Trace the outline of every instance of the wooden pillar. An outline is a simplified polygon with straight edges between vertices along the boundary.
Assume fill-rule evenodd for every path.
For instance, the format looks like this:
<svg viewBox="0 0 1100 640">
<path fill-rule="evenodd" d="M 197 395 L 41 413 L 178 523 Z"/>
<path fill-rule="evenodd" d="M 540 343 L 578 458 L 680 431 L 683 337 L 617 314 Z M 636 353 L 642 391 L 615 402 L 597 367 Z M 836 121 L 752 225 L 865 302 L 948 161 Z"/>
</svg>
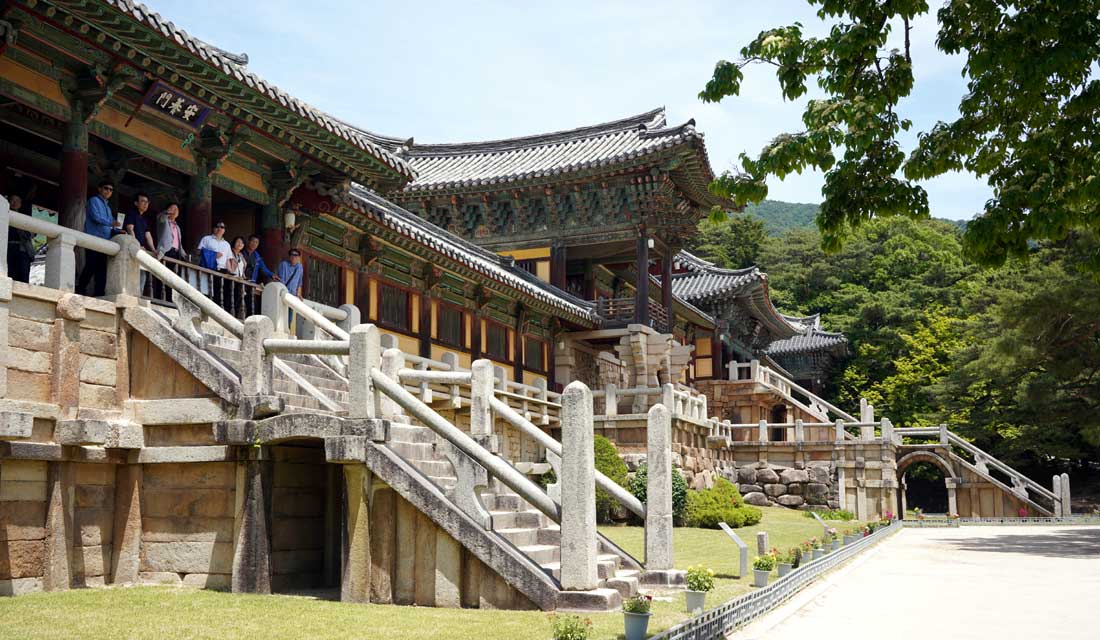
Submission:
<svg viewBox="0 0 1100 640">
<path fill-rule="evenodd" d="M 526 309 L 519 305 L 516 315 L 514 329 L 514 348 L 513 371 L 513 380 L 520 383 L 523 383 L 524 359 L 524 351 L 523 326 L 526 320 Z"/>
<path fill-rule="evenodd" d="M 183 239 L 186 250 L 193 251 L 202 237 L 210 233 L 213 224 L 212 209 L 212 184 L 210 162 L 201 157 L 196 155 L 197 170 L 195 175 L 190 177 L 187 208 L 184 215 L 185 219 L 184 228 L 185 234 Z"/>
<path fill-rule="evenodd" d="M 480 311 L 476 309 L 470 312 L 471 332 L 471 361 L 480 359 L 482 351 L 482 320 Z"/>
<path fill-rule="evenodd" d="M 288 256 L 288 249 L 281 219 L 282 215 L 281 207 L 275 202 L 270 202 L 263 206 L 257 233 L 260 238 L 260 252 L 268 268 L 275 272 L 279 263 Z M 203 233 L 209 233 L 208 229 Z"/>
<path fill-rule="evenodd" d="M 725 376 L 726 363 L 724 357 L 723 344 L 721 340 L 720 330 L 716 328 L 712 335 L 712 343 L 711 347 L 712 353 L 712 379 L 717 380 L 723 379 Z"/>
<path fill-rule="evenodd" d="M 586 260 L 584 264 L 584 299 L 592 301 L 597 300 L 597 291 L 595 271 L 591 260 Z"/>
<path fill-rule="evenodd" d="M 556 243 L 551 246 L 550 253 L 550 284 L 564 291 L 566 288 L 566 259 L 567 255 L 566 246 Z"/>
<path fill-rule="evenodd" d="M 86 205 L 88 194 L 88 169 L 89 149 L 88 128 L 79 109 L 74 109 L 72 118 L 64 128 L 61 156 L 59 217 L 61 226 L 83 231 Z"/>
<path fill-rule="evenodd" d="M 665 327 L 665 331 L 671 332 L 674 317 L 673 312 L 672 273 L 673 261 L 676 251 L 670 247 L 666 247 L 666 251 L 662 257 L 661 266 L 661 294 L 662 306 L 665 310 L 665 314 L 668 320 L 668 326 Z"/>
<path fill-rule="evenodd" d="M 644 225 L 639 228 L 639 233 L 636 244 L 636 270 L 637 276 L 636 283 L 635 308 L 634 321 L 638 324 L 649 325 L 649 238 Z"/>
<path fill-rule="evenodd" d="M 419 314 L 418 347 L 420 356 L 426 358 L 431 358 L 431 345 L 432 301 L 432 297 L 426 292 L 420 293 Z"/>
</svg>

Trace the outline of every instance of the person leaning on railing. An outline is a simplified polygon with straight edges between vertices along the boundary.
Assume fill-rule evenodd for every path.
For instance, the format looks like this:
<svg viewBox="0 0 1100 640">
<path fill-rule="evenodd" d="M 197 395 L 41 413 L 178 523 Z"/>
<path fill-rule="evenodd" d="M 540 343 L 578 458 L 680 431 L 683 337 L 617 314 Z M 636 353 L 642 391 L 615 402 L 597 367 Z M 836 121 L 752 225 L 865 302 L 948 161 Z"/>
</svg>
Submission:
<svg viewBox="0 0 1100 640">
<path fill-rule="evenodd" d="M 246 263 L 246 273 L 249 280 L 258 284 L 263 284 L 270 281 L 280 281 L 279 277 L 267 267 L 259 250 L 260 240 L 259 236 L 252 234 L 248 239 L 246 248 L 243 255 Z M 259 312 L 255 307 L 255 296 L 249 295 L 245 297 L 246 313 L 247 317 Z"/>
<path fill-rule="evenodd" d="M 114 185 L 109 181 L 104 181 L 99 184 L 96 195 L 91 197 L 88 201 L 85 213 L 84 232 L 90 235 L 109 240 L 120 225 L 113 215 L 108 201 L 114 192 Z M 99 297 L 105 295 L 108 260 L 108 255 L 86 249 L 84 267 L 76 284 L 77 293 Z M 89 293 L 88 286 L 94 279 L 94 289 Z"/>
<path fill-rule="evenodd" d="M 123 224 L 123 229 L 126 233 L 135 237 L 143 249 L 155 254 L 156 250 L 152 235 L 149 231 L 145 216 L 150 204 L 149 198 L 145 193 L 139 192 L 135 195 L 133 210 L 126 215 Z M 140 274 L 140 290 L 144 296 L 148 273 L 143 270 Z"/>
<path fill-rule="evenodd" d="M 229 242 L 224 239 L 226 227 L 224 222 L 219 221 L 213 226 L 212 233 L 203 237 L 198 244 L 198 253 L 202 268 L 229 275 L 228 264 L 232 251 Z M 225 278 L 219 278 L 220 282 L 215 282 L 212 277 L 208 287 L 204 286 L 199 289 L 219 303 L 223 308 L 232 313 L 232 281 Z M 200 281 L 205 284 L 206 280 Z"/>
<path fill-rule="evenodd" d="M 183 261 L 188 259 L 188 254 L 183 250 L 181 229 L 176 221 L 180 213 L 180 206 L 172 201 L 156 218 L 155 237 L 155 251 L 158 259 L 168 258 Z M 171 302 L 172 298 L 171 290 L 164 291 L 163 284 L 158 280 L 154 280 L 154 297 Z M 173 271 L 177 270 L 171 267 Z"/>
</svg>

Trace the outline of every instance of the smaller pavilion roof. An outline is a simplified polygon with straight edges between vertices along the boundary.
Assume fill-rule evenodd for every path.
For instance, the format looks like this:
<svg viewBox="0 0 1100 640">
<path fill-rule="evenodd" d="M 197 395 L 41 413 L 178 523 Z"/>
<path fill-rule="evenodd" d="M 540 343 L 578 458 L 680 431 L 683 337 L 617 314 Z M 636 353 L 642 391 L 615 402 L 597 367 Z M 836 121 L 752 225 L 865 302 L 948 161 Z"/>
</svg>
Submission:
<svg viewBox="0 0 1100 640">
<path fill-rule="evenodd" d="M 801 325 L 802 331 L 797 335 L 772 342 L 765 350 L 769 356 L 783 356 L 818 351 L 825 351 L 832 352 L 839 356 L 847 353 L 847 339 L 842 333 L 826 331 L 822 329 L 820 314 L 815 314 L 807 317 L 784 316 L 790 323 Z"/>
</svg>

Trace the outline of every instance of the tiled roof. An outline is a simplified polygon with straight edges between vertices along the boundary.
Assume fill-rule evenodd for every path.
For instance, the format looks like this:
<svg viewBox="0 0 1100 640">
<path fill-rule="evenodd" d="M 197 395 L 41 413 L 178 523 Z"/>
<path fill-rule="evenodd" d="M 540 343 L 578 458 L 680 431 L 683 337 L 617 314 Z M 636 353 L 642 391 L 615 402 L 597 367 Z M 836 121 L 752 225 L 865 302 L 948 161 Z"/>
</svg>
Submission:
<svg viewBox="0 0 1100 640">
<path fill-rule="evenodd" d="M 847 351 L 847 339 L 840 333 L 823 331 L 819 329 L 809 328 L 807 331 L 792 337 L 774 341 L 766 348 L 765 352 L 772 356 L 828 350 Z"/>
<path fill-rule="evenodd" d="M 116 9 L 175 43 L 225 74 L 258 92 L 292 112 L 312 122 L 358 148 L 407 179 L 415 178 L 415 173 L 408 163 L 372 140 L 369 136 L 290 95 L 247 70 L 242 63 L 247 57 L 228 53 L 189 34 L 144 5 L 130 0 L 103 0 L 105 4 Z"/>
<path fill-rule="evenodd" d="M 413 239 L 480 273 L 590 324 L 599 322 L 593 303 L 586 302 L 543 281 L 526 271 L 515 266 L 513 261 L 488 251 L 420 218 L 361 185 L 355 184 L 351 188 L 349 203 L 367 216 L 405 236 Z"/>
<path fill-rule="evenodd" d="M 691 180 L 698 183 L 692 197 L 711 205 L 715 197 L 706 195 L 705 187 L 714 177 L 707 158 L 702 134 L 696 130 L 694 119 L 678 126 L 667 126 L 664 108 L 659 108 L 642 114 L 606 123 L 553 133 L 483 142 L 447 144 L 415 144 L 411 139 L 387 138 L 372 133 L 374 140 L 407 160 L 419 176 L 404 188 L 405 194 L 456 189 L 501 186 L 523 181 L 558 176 L 585 170 L 631 163 L 680 146 L 682 156 L 693 159 Z"/>
</svg>

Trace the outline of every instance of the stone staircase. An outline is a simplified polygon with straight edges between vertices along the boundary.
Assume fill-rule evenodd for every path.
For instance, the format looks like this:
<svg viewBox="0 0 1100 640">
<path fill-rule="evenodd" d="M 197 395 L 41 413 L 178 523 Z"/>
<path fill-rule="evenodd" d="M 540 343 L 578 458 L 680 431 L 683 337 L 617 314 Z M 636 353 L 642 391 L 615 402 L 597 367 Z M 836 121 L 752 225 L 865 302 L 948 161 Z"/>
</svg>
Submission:
<svg viewBox="0 0 1100 640">
<path fill-rule="evenodd" d="M 479 495 L 483 505 L 490 515 L 492 528 L 495 533 L 529 558 L 556 581 L 560 581 L 561 571 L 560 527 L 518 495 L 495 479 L 491 479 L 488 489 Z M 452 465 L 438 450 L 439 437 L 427 427 L 393 423 L 390 427 L 389 448 L 400 455 L 446 492 L 451 490 L 456 482 Z M 641 583 L 641 570 L 625 566 L 623 557 L 613 551 L 613 544 L 600 536 L 601 553 L 597 557 L 599 588 L 585 593 L 583 598 L 572 598 L 575 608 L 606 610 L 617 608 L 623 599 L 638 594 Z"/>
</svg>

